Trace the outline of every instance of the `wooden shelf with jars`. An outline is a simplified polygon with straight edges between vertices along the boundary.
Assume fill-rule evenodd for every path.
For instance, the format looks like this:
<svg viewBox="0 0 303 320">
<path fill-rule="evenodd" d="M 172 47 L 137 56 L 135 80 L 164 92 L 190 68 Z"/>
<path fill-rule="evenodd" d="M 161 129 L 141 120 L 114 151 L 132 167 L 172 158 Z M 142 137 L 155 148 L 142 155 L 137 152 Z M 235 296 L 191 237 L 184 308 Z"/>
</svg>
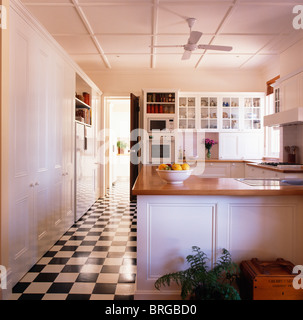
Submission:
<svg viewBox="0 0 303 320">
<path fill-rule="evenodd" d="M 148 91 L 146 92 L 145 93 L 145 110 L 146 114 L 175 114 L 176 92 L 160 92 Z"/>
<path fill-rule="evenodd" d="M 77 73 L 76 78 L 76 86 L 75 107 L 75 118 L 76 122 L 77 122 L 90 126 L 92 125 L 92 118 L 91 97 L 91 88 Z"/>
</svg>

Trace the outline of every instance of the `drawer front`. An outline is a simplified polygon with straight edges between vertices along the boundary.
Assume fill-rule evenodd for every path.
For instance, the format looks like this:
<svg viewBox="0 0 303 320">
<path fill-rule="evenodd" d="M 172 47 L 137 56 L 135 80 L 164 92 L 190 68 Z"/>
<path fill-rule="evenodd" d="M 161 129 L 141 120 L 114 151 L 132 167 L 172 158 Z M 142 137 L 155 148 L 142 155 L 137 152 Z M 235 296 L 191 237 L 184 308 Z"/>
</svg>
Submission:
<svg viewBox="0 0 303 320">
<path fill-rule="evenodd" d="M 226 178 L 230 177 L 230 164 L 228 163 L 219 163 L 207 162 L 205 165 L 205 170 L 203 174 L 203 177 L 218 178 Z"/>
</svg>

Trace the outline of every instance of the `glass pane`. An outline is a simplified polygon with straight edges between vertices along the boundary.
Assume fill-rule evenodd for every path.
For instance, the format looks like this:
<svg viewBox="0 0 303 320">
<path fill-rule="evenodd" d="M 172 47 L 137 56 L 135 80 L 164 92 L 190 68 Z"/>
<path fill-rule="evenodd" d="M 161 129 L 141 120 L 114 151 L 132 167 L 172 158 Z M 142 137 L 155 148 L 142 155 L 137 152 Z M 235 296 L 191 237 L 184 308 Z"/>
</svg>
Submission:
<svg viewBox="0 0 303 320">
<path fill-rule="evenodd" d="M 201 106 L 208 106 L 209 105 L 208 102 L 208 98 L 206 97 L 202 97 L 201 100 Z"/>
<path fill-rule="evenodd" d="M 188 120 L 188 128 L 191 129 L 195 128 L 195 120 Z"/>
<path fill-rule="evenodd" d="M 217 98 L 213 97 L 211 97 L 210 100 L 210 106 L 212 107 L 213 106 L 217 106 Z"/>
<path fill-rule="evenodd" d="M 253 106 L 256 107 L 260 107 L 260 98 L 254 98 L 253 101 Z"/>
<path fill-rule="evenodd" d="M 195 98 L 188 98 L 188 106 L 195 106 Z"/>
<path fill-rule="evenodd" d="M 223 129 L 230 129 L 230 121 L 228 120 L 223 120 Z"/>
<path fill-rule="evenodd" d="M 261 125 L 260 120 L 254 120 L 253 123 L 253 128 L 256 129 L 260 129 L 261 127 Z"/>
<path fill-rule="evenodd" d="M 223 107 L 229 107 L 231 104 L 230 98 L 223 98 Z"/>
<path fill-rule="evenodd" d="M 222 115 L 223 119 L 229 119 L 230 117 L 230 111 L 228 110 L 224 111 L 223 111 Z"/>
<path fill-rule="evenodd" d="M 179 111 L 179 118 L 187 118 L 187 112 L 186 108 L 180 108 Z"/>
<path fill-rule="evenodd" d="M 232 120 L 231 123 L 231 128 L 234 129 L 239 129 L 239 124 L 238 120 Z"/>
<path fill-rule="evenodd" d="M 210 108 L 210 118 L 217 118 L 217 109 L 215 108 Z"/>
<path fill-rule="evenodd" d="M 210 129 L 217 129 L 217 120 L 210 120 L 210 127 L 209 125 Z"/>
<path fill-rule="evenodd" d="M 206 108 L 201 108 L 201 118 L 208 118 L 208 109 Z"/>
<path fill-rule="evenodd" d="M 188 108 L 188 118 L 195 118 L 195 108 Z"/>
<path fill-rule="evenodd" d="M 201 120 L 201 128 L 204 129 L 208 129 L 208 120 Z"/>
<path fill-rule="evenodd" d="M 179 120 L 179 128 L 182 129 L 186 129 L 186 120 Z"/>
<path fill-rule="evenodd" d="M 186 98 L 184 97 L 180 97 L 179 100 L 179 106 L 186 106 Z"/>
<path fill-rule="evenodd" d="M 252 121 L 250 120 L 245 120 L 244 125 L 244 129 L 248 130 L 252 129 Z"/>
<path fill-rule="evenodd" d="M 239 98 L 232 98 L 231 100 L 231 104 L 229 104 L 233 107 L 238 107 L 239 105 Z"/>
</svg>

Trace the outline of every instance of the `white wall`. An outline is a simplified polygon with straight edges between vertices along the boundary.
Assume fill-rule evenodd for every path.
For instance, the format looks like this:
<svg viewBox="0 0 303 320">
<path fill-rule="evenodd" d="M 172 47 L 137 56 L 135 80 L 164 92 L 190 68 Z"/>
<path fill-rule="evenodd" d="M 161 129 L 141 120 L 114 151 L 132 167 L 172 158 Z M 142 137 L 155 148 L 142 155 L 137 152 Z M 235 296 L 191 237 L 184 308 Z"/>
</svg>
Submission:
<svg viewBox="0 0 303 320">
<path fill-rule="evenodd" d="M 295 71 L 298 69 L 303 67 L 303 62 L 302 58 L 303 54 L 303 40 L 301 40 L 280 55 L 280 61 L 281 77 L 285 76 L 290 73 Z"/>
<path fill-rule="evenodd" d="M 164 71 L 150 69 L 146 70 L 126 70 L 119 72 L 111 69 L 101 72 L 87 72 L 90 77 L 102 90 L 104 94 L 110 96 L 128 95 L 132 93 L 140 96 L 143 88 L 162 88 L 179 89 L 182 91 L 194 91 L 199 92 L 203 91 L 224 92 L 231 91 L 235 92 L 264 91 L 265 84 L 261 71 L 225 69 L 212 71 L 208 70 L 191 70 L 187 71 L 183 70 L 176 71 L 171 69 Z"/>
</svg>

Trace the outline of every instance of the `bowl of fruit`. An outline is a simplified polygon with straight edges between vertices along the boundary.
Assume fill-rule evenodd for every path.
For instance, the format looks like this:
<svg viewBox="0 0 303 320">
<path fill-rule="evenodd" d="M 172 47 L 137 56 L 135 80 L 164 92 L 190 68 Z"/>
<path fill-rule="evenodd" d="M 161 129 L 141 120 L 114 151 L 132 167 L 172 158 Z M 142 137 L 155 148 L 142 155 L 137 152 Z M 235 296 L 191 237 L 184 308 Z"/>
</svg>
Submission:
<svg viewBox="0 0 303 320">
<path fill-rule="evenodd" d="M 161 164 L 156 170 L 160 178 L 166 182 L 170 184 L 182 184 L 191 174 L 193 170 L 190 167 L 187 163 L 179 164 L 176 163 L 172 164 Z"/>
</svg>

